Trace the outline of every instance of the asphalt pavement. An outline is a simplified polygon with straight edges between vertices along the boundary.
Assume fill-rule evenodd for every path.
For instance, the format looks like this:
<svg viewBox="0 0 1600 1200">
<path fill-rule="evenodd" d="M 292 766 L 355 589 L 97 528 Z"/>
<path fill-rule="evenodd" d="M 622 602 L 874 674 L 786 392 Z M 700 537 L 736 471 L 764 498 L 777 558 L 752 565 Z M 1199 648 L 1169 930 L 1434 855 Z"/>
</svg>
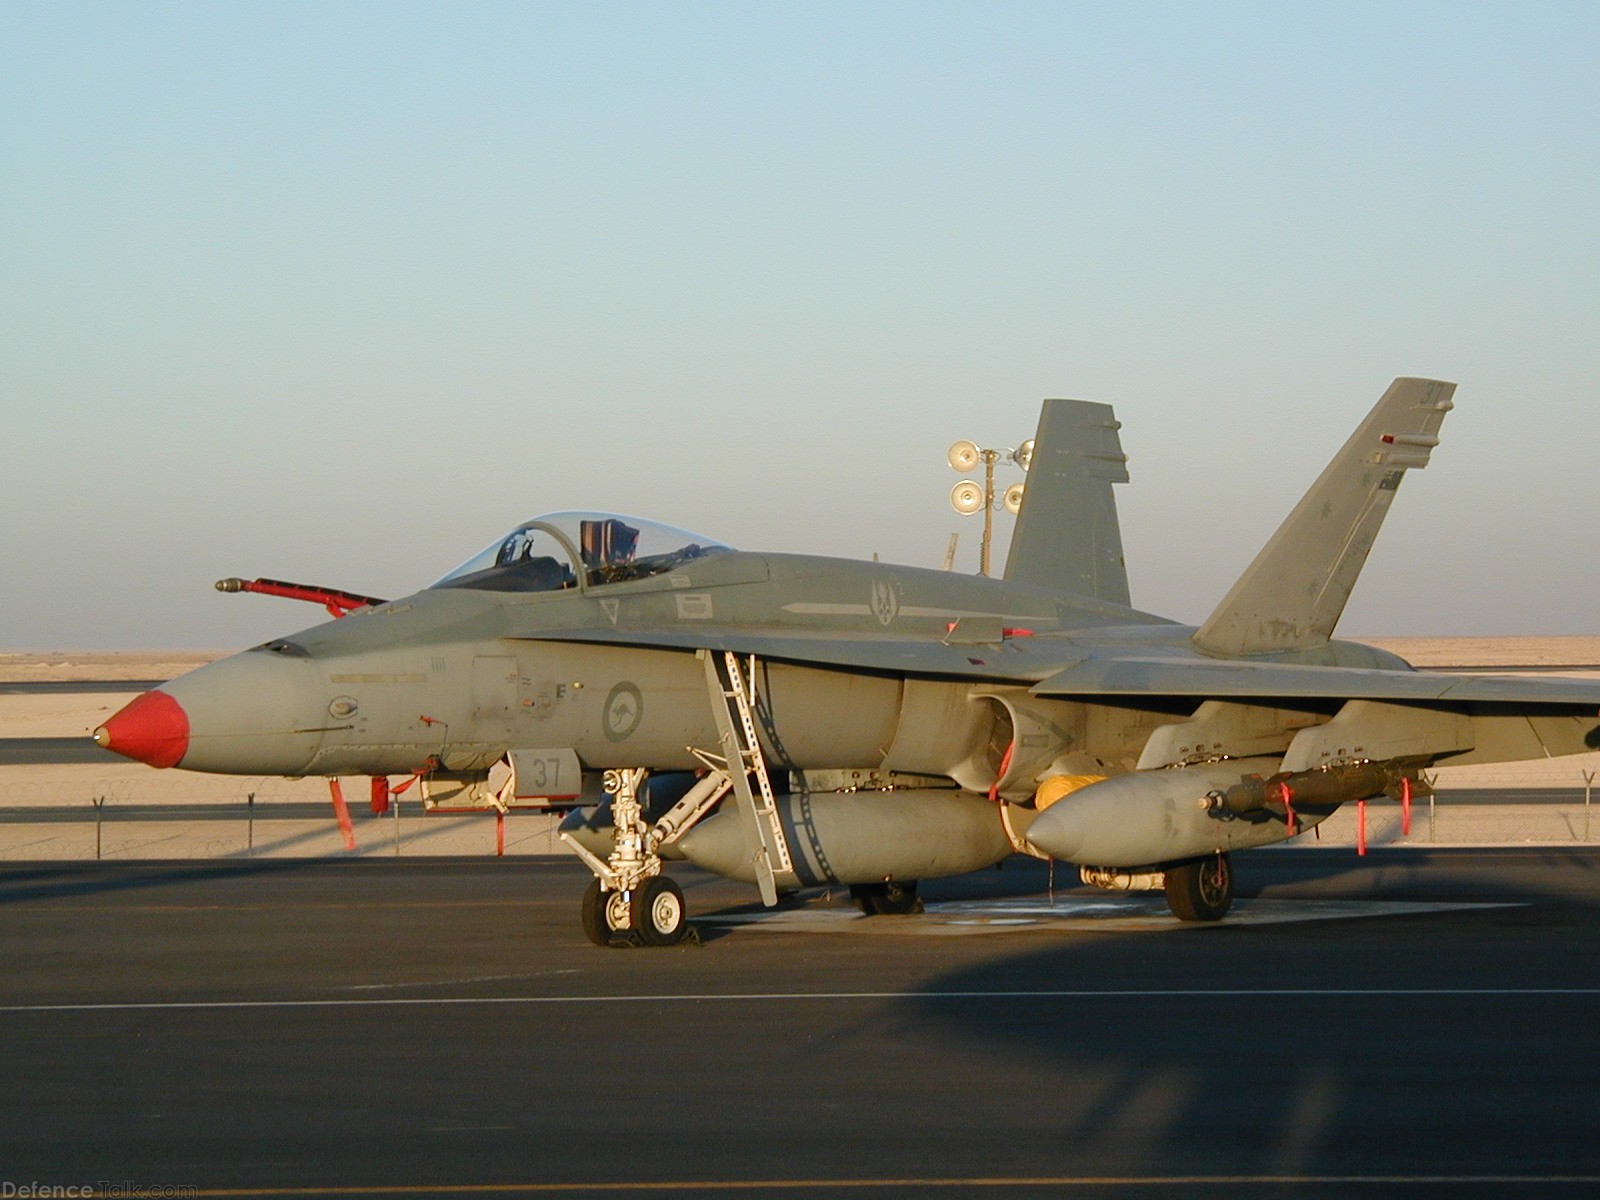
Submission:
<svg viewBox="0 0 1600 1200">
<path fill-rule="evenodd" d="M 67 695 L 136 693 L 151 690 L 159 687 L 169 680 L 159 679 L 137 680 L 56 680 L 0 681 L 0 695 Z"/>
<path fill-rule="evenodd" d="M 439 1195 L 944 1196 L 1593 1195 L 1600 1186 L 1600 853 L 1549 849 L 1282 851 L 1239 856 L 1240 903 L 1219 927 L 1179 926 L 1154 898 L 1083 891 L 1029 862 L 925 886 L 926 915 L 859 919 L 836 892 L 768 913 L 740 886 L 678 869 L 702 942 L 666 950 L 599 950 L 584 941 L 576 916 L 585 876 L 567 860 L 395 860 L 0 865 L 0 1184 L 191 1190 L 193 1195 Z"/>
<path fill-rule="evenodd" d="M 68 737 L 12 737 L 0 738 L 0 766 L 92 764 L 113 765 L 126 765 L 129 760 L 102 748 L 87 735 Z"/>
</svg>

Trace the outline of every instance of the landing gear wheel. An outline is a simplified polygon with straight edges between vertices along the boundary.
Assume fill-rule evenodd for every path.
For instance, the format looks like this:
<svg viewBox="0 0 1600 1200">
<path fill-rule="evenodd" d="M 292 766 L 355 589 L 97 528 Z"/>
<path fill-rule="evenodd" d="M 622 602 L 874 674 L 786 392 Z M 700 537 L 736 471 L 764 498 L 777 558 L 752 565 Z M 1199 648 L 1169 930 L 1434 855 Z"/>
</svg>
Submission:
<svg viewBox="0 0 1600 1200">
<path fill-rule="evenodd" d="M 655 946 L 671 946 L 682 940 L 688 930 L 684 900 L 681 890 L 669 877 L 659 875 L 647 879 L 634 895 L 632 906 L 632 928 L 644 944 Z"/>
<path fill-rule="evenodd" d="M 622 892 L 603 890 L 599 879 L 595 878 L 591 882 L 584 896 L 581 908 L 582 925 L 587 938 L 596 946 L 611 946 L 619 936 L 628 932 L 630 904 Z"/>
<path fill-rule="evenodd" d="M 901 883 L 891 881 L 879 883 L 850 885 L 850 894 L 863 913 L 868 916 L 883 915 L 908 915 L 924 912 L 923 906 L 917 895 L 917 881 Z"/>
<path fill-rule="evenodd" d="M 1201 859 L 1172 865 L 1165 871 L 1165 894 L 1170 909 L 1181 921 L 1216 921 L 1222 918 L 1231 906 L 1233 895 L 1233 877 L 1228 854 L 1222 853 Z"/>
</svg>

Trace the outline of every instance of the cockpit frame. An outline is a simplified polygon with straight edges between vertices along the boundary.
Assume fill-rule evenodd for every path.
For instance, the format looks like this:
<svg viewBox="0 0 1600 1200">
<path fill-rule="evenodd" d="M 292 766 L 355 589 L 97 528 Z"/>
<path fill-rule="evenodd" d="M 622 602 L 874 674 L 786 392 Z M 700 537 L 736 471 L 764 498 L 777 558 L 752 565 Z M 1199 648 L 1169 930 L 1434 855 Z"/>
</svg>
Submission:
<svg viewBox="0 0 1600 1200">
<path fill-rule="evenodd" d="M 607 513 L 574 511 L 549 514 L 527 521 L 434 583 L 431 588 L 457 587 L 479 590 L 548 593 L 575 591 L 583 595 L 597 588 L 669 574 L 680 565 L 711 554 L 730 552 L 732 547 L 659 522 Z M 555 546 L 540 546 L 540 535 L 553 542 Z M 549 551 L 559 549 L 566 561 Z"/>
</svg>

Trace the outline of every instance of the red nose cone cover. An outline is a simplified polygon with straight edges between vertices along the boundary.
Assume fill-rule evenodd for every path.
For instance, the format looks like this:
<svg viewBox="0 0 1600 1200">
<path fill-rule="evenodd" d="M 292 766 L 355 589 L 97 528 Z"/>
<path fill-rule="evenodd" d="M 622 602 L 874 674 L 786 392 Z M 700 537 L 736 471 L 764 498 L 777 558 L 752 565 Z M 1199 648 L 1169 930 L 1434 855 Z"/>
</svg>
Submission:
<svg viewBox="0 0 1600 1200">
<path fill-rule="evenodd" d="M 95 740 L 107 750 L 152 766 L 164 768 L 176 766 L 183 758 L 189 746 L 189 722 L 186 713 L 173 697 L 161 691 L 150 691 L 139 696 L 109 719 L 96 731 Z"/>
</svg>

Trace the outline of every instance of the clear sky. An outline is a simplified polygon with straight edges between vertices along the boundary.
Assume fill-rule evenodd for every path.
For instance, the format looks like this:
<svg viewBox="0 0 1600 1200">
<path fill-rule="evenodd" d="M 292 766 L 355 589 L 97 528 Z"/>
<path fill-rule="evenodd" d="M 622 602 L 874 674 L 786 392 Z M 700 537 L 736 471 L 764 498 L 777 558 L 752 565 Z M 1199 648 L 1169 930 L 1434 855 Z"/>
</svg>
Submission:
<svg viewBox="0 0 1600 1200">
<path fill-rule="evenodd" d="M 979 521 L 951 512 L 945 449 L 957 437 L 1008 447 L 1031 435 L 1041 397 L 1067 395 L 1115 404 L 1133 479 L 1118 491 L 1135 604 L 1198 623 L 1395 374 L 1431 375 L 1461 384 L 1433 465 L 1409 478 L 1348 611 L 1341 634 L 1600 633 L 1600 7 L 1590 3 L 151 3 L 8 2 L 0 10 L 0 647 L 241 647 L 315 622 L 316 610 L 287 601 L 215 593 L 217 577 L 266 575 L 391 597 L 423 586 L 526 516 L 585 506 L 653 516 L 741 546 L 939 565 L 950 532 L 962 532 L 961 567 L 975 569 Z"/>
</svg>

